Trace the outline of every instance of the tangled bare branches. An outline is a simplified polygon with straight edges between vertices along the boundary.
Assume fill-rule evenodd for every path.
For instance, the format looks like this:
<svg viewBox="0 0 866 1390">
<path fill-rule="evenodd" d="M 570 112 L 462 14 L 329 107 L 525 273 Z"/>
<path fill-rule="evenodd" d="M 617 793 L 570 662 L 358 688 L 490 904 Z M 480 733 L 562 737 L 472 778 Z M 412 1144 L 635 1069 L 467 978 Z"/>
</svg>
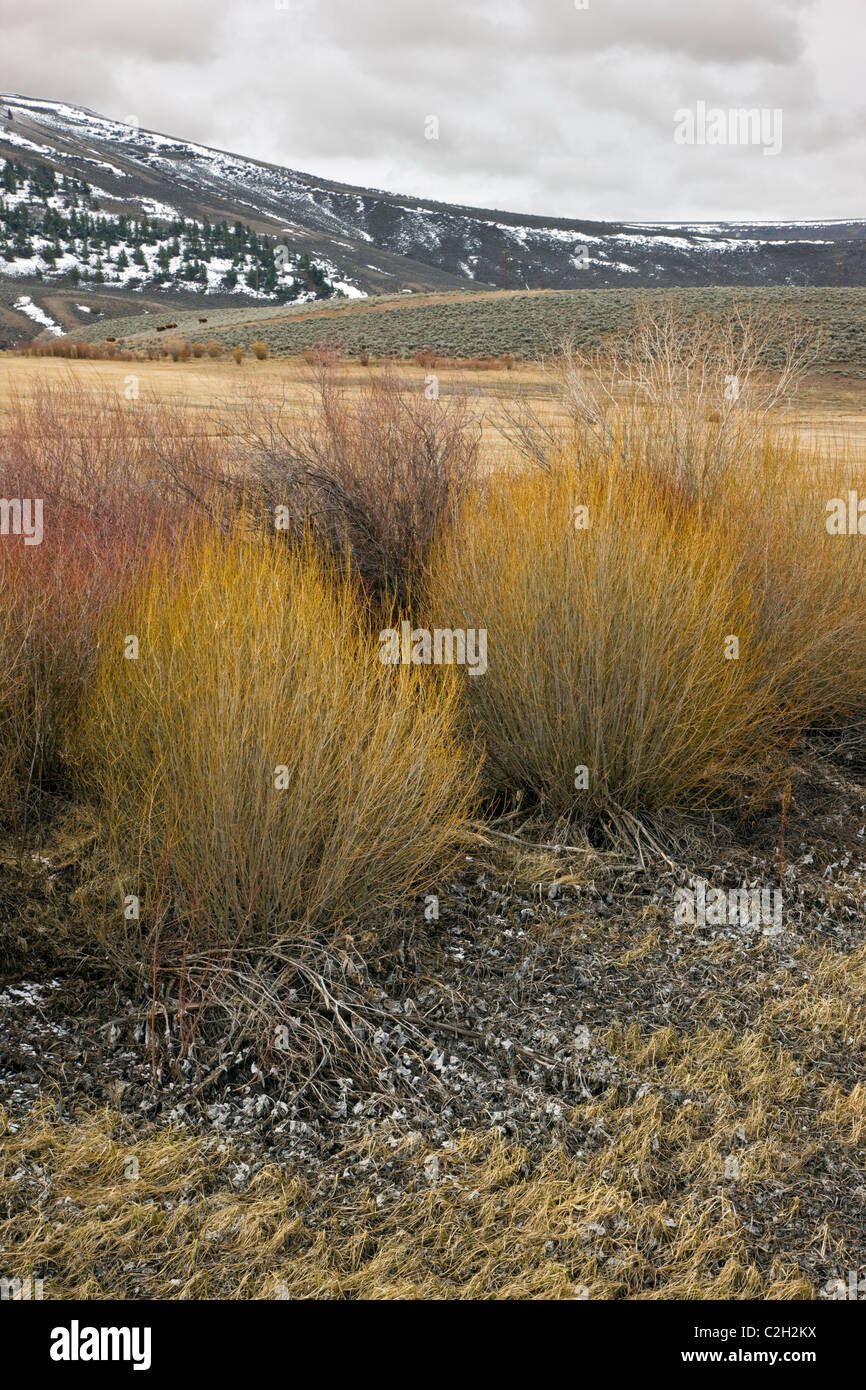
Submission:
<svg viewBox="0 0 866 1390">
<path fill-rule="evenodd" d="M 823 340 L 815 328 L 789 315 L 735 307 L 723 316 L 687 314 L 671 300 L 658 306 L 646 300 L 637 304 L 633 326 L 601 347 L 586 352 L 567 339 L 549 365 L 567 418 L 565 433 L 524 404 L 510 407 L 499 428 L 523 456 L 547 467 L 566 437 L 579 453 L 602 453 L 631 465 L 648 466 L 697 493 L 730 471 L 756 447 L 774 414 L 794 401 L 803 377 L 820 355 Z"/>
<path fill-rule="evenodd" d="M 296 532 L 308 526 L 342 567 L 352 567 L 370 593 L 405 604 L 423 566 L 434 536 L 462 496 L 476 466 L 481 430 L 467 395 L 459 394 L 434 400 L 387 369 L 352 397 L 336 379 L 333 366 L 325 361 L 316 369 L 314 394 L 306 409 L 253 399 L 245 412 L 237 444 L 239 468 L 248 497 L 273 519 L 277 508 L 282 508 L 286 528 Z"/>
</svg>

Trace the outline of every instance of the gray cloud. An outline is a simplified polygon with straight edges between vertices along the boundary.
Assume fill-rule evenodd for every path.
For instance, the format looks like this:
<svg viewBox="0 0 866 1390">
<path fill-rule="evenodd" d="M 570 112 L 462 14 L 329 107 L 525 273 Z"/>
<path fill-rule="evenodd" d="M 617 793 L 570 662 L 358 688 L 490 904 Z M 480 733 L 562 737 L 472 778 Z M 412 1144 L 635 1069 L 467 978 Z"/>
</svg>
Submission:
<svg viewBox="0 0 866 1390">
<path fill-rule="evenodd" d="M 273 0 L 151 0 L 146 7 L 119 6 L 116 1 L 0 0 L 0 90 L 74 101 L 119 118 L 134 113 L 145 126 L 337 179 L 445 200 L 552 215 L 639 219 L 850 216 L 863 212 L 864 123 L 860 66 L 866 19 L 860 0 L 732 0 L 718 6 L 685 0 L 593 0 L 582 11 L 570 0 L 290 0 L 285 10 Z M 700 101 L 723 107 L 764 106 L 783 110 L 783 153 L 772 159 L 753 147 L 683 147 L 673 141 L 674 111 Z M 430 114 L 440 119 L 439 140 L 425 140 L 423 123 Z"/>
</svg>

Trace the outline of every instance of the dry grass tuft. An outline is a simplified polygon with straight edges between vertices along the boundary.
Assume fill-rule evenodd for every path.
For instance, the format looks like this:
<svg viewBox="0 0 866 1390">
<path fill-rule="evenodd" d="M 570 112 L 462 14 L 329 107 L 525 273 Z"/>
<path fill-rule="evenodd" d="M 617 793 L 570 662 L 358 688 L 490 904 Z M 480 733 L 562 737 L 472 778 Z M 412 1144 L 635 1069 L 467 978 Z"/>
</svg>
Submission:
<svg viewBox="0 0 866 1390">
<path fill-rule="evenodd" d="M 839 729 L 866 721 L 866 625 L 862 621 L 866 552 L 858 536 L 827 534 L 828 499 L 846 496 L 856 481 L 852 459 L 841 456 L 828 465 L 818 452 L 784 439 L 772 425 L 819 347 L 812 333 L 795 323 L 732 313 L 724 320 L 685 320 L 671 304 L 641 309 L 632 330 L 603 355 L 566 351 L 557 366 L 567 418 L 565 427 L 515 415 L 505 430 L 526 456 L 524 466 L 473 497 L 435 555 L 428 600 L 433 622 L 489 629 L 489 672 L 465 683 L 468 710 L 486 746 L 488 771 L 496 788 L 528 790 L 556 814 L 689 807 L 711 796 L 734 799 L 742 779 L 763 776 L 775 748 L 793 743 L 804 728 Z M 574 785 L 579 767 L 588 769 L 588 789 Z"/>
</svg>

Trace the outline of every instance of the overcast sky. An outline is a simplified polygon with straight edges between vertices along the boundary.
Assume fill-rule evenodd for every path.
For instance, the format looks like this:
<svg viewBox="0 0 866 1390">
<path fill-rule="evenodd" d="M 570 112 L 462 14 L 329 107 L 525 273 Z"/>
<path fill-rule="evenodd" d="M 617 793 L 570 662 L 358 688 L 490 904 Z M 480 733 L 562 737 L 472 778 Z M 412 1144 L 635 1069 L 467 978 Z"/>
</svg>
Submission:
<svg viewBox="0 0 866 1390">
<path fill-rule="evenodd" d="M 866 2 L 854 0 L 587 0 L 484 0 L 146 0 L 0 0 L 0 90 L 78 103 L 115 118 L 133 116 L 149 128 L 347 182 L 454 202 L 541 214 L 604 219 L 775 219 L 865 216 L 866 152 Z M 781 151 L 766 155 L 761 144 L 681 144 L 674 141 L 675 113 L 699 104 L 723 109 L 755 107 L 781 111 Z"/>
</svg>

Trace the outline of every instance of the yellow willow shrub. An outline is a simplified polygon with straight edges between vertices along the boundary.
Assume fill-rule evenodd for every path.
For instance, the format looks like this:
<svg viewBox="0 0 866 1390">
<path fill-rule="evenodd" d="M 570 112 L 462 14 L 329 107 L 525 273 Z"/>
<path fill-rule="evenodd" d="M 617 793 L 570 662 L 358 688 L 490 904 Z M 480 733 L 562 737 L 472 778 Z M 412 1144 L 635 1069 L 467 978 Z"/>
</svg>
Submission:
<svg viewBox="0 0 866 1390">
<path fill-rule="evenodd" d="M 432 566 L 427 598 L 431 625 L 487 628 L 487 672 L 463 681 L 470 718 L 486 746 L 488 775 L 494 787 L 527 789 L 557 812 L 596 813 L 609 806 L 648 810 L 735 796 L 738 779 L 763 763 L 776 733 L 776 697 L 766 669 L 749 588 L 737 579 L 739 559 L 722 532 L 703 518 L 699 504 L 675 481 L 596 458 L 579 468 L 565 461 L 498 480 L 467 503 L 456 530 L 441 538 Z"/>
<path fill-rule="evenodd" d="M 237 526 L 228 534 L 191 535 L 177 554 L 162 553 L 126 606 L 109 619 L 102 634 L 97 680 L 80 732 L 84 776 L 98 800 L 124 891 L 142 898 L 142 921 L 153 926 L 168 905 L 190 926 L 192 939 L 254 941 L 401 902 L 451 867 L 472 799 L 476 777 L 456 736 L 458 690 L 449 672 L 382 665 L 357 592 L 347 579 L 332 580 L 312 550 L 254 536 Z M 125 640 L 137 638 L 138 659 L 125 657 Z"/>
<path fill-rule="evenodd" d="M 743 466 L 716 491 L 712 505 L 722 525 L 727 527 L 753 592 L 770 668 L 778 673 L 780 689 L 796 722 L 822 728 L 837 728 L 862 721 L 866 715 L 866 542 L 849 497 L 865 497 L 864 471 L 844 445 L 826 459 L 818 449 L 768 435 Z"/>
<path fill-rule="evenodd" d="M 637 305 L 633 328 L 602 352 L 585 354 L 566 346 L 558 364 L 573 456 L 599 458 L 608 453 L 638 474 L 650 472 L 691 493 L 740 557 L 744 579 L 752 588 L 770 676 L 776 681 L 792 724 L 832 728 L 861 722 L 866 714 L 866 553 L 857 519 L 839 535 L 827 531 L 828 503 L 866 495 L 863 465 L 856 462 L 856 446 L 835 442 L 826 449 L 780 433 L 781 410 L 794 400 L 805 375 L 823 348 L 813 327 L 784 313 L 747 312 L 735 305 L 719 318 L 689 317 L 672 301 Z M 556 452 L 554 435 L 528 420 L 523 429 L 524 452 L 543 459 Z"/>
</svg>

